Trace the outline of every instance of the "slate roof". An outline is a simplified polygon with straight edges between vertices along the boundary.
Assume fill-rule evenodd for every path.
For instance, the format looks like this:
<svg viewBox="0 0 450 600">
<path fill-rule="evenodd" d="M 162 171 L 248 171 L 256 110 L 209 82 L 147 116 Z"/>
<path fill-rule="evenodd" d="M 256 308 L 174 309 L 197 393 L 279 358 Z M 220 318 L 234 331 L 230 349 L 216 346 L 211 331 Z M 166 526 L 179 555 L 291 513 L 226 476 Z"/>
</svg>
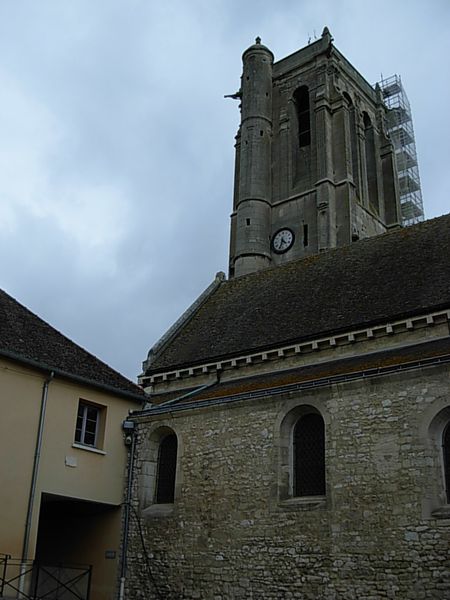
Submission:
<svg viewBox="0 0 450 600">
<path fill-rule="evenodd" d="M 193 404 L 206 402 L 217 399 L 239 399 L 244 396 L 269 395 L 276 389 L 282 392 L 291 389 L 296 386 L 314 382 L 321 380 L 334 382 L 340 380 L 345 376 L 351 376 L 363 373 L 365 378 L 379 374 L 391 372 L 400 366 L 404 369 L 428 365 L 437 359 L 443 363 L 450 364 L 450 336 L 418 344 L 374 352 L 360 356 L 355 356 L 327 361 L 285 370 L 227 381 L 218 383 L 205 389 L 199 388 L 197 393 L 187 396 L 185 390 L 152 395 L 153 410 L 158 411 L 160 406 L 169 401 L 171 411 L 175 407 L 188 407 Z"/>
<path fill-rule="evenodd" d="M 0 290 L 0 355 L 48 371 L 54 371 L 56 375 L 60 375 L 86 384 L 101 388 L 117 395 L 129 397 L 139 402 L 143 400 L 145 395 L 142 389 L 91 354 L 73 342 L 22 305 L 4 291 Z"/>
<path fill-rule="evenodd" d="M 222 282 L 177 334 L 147 365 L 146 375 L 280 346 L 407 317 L 450 306 L 450 214 L 417 225 L 363 240 L 344 247 L 230 280 Z"/>
</svg>

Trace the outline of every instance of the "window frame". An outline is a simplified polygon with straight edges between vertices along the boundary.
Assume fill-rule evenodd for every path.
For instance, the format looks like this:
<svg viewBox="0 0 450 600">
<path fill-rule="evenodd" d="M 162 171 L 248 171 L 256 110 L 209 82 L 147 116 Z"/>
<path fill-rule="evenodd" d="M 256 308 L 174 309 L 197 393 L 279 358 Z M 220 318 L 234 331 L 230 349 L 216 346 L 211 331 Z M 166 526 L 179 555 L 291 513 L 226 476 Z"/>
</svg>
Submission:
<svg viewBox="0 0 450 600">
<path fill-rule="evenodd" d="M 103 445 L 103 428 L 105 407 L 80 399 L 78 403 L 75 426 L 74 440 L 74 444 L 88 449 L 101 449 Z M 88 419 L 88 411 L 95 411 L 95 430 L 94 432 L 86 430 L 87 421 L 93 419 Z M 86 441 L 86 435 L 92 435 L 93 433 L 94 439 L 92 443 Z M 81 417 L 81 430 L 78 423 L 78 422 Z M 77 439 L 79 430 L 80 432 L 79 439 Z M 82 409 L 82 413 L 80 416 L 80 409 Z"/>
<path fill-rule="evenodd" d="M 326 473 L 325 450 L 325 425 L 323 417 L 319 412 L 311 410 L 300 415 L 295 422 L 293 427 L 292 434 L 292 497 L 297 498 L 302 498 L 322 496 L 326 496 Z M 316 458 L 312 461 L 304 458 L 305 448 L 303 447 L 303 456 L 299 456 L 300 452 L 299 447 L 302 442 L 300 428 L 309 417 L 314 417 L 318 425 L 318 419 L 320 419 L 320 432 L 316 432 L 314 443 L 318 446 L 317 450 L 321 453 L 319 459 Z M 311 482 L 311 478 L 309 473 L 303 474 L 304 467 L 315 470 L 314 478 L 320 480 L 320 484 Z M 314 485 L 321 488 L 306 494 L 305 489 L 314 487 Z"/>
<path fill-rule="evenodd" d="M 278 449 L 277 492 L 273 498 L 278 508 L 290 510 L 305 510 L 326 509 L 329 502 L 328 478 L 327 476 L 328 454 L 327 432 L 330 422 L 330 416 L 326 408 L 326 404 L 323 398 L 319 398 L 316 394 L 307 395 L 300 403 L 298 399 L 286 403 L 275 424 L 274 442 Z M 317 414 L 323 419 L 324 435 L 324 462 L 325 484 L 325 494 L 306 496 L 295 496 L 294 467 L 294 429 L 300 418 L 311 413 Z"/>
<path fill-rule="evenodd" d="M 177 470 L 178 440 L 174 431 L 162 437 L 159 442 L 158 454 L 156 468 L 157 470 L 156 475 L 154 499 L 154 504 L 173 504 L 175 499 L 176 480 Z M 170 467 L 170 471 L 169 476 L 161 471 L 163 464 L 165 468 Z M 168 446 L 168 442 L 174 442 L 174 447 Z"/>
<path fill-rule="evenodd" d="M 293 97 L 296 113 L 298 131 L 297 132 L 297 140 L 299 148 L 306 148 L 311 146 L 312 138 L 311 108 L 310 93 L 308 86 L 305 85 L 301 85 L 293 92 Z"/>
<path fill-rule="evenodd" d="M 183 452 L 183 441 L 181 433 L 173 427 L 173 423 L 164 419 L 153 424 L 147 431 L 143 441 L 141 459 L 141 471 L 139 485 L 140 507 L 141 513 L 144 518 L 161 518 L 168 517 L 173 514 L 176 509 L 177 501 L 181 494 L 183 475 L 183 471 L 181 467 Z M 161 444 L 167 436 L 172 435 L 175 434 L 177 443 L 176 452 L 175 479 L 174 485 L 173 500 L 169 503 L 158 503 L 157 498 L 157 489 L 158 469 Z"/>
<path fill-rule="evenodd" d="M 442 446 L 442 464 L 443 468 L 444 490 L 447 505 L 450 505 L 450 419 L 446 424 L 443 429 L 441 442 Z"/>
<path fill-rule="evenodd" d="M 422 517 L 427 518 L 450 520 L 450 496 L 449 492 L 450 480 L 450 460 L 448 465 L 444 452 L 444 438 L 448 427 L 450 431 L 450 405 L 447 395 L 438 396 L 423 413 L 419 427 L 419 435 L 424 447 L 428 461 L 427 477 L 424 483 L 422 506 Z"/>
</svg>

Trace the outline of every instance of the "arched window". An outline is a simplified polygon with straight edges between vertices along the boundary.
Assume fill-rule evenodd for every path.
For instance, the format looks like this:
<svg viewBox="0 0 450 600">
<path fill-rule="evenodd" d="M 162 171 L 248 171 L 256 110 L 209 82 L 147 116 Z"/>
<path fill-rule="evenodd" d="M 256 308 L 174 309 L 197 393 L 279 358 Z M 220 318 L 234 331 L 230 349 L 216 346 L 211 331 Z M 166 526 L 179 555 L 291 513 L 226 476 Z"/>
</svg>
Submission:
<svg viewBox="0 0 450 600">
<path fill-rule="evenodd" d="M 450 504 L 450 422 L 448 422 L 444 430 L 443 435 L 442 441 L 443 457 L 444 475 L 445 479 L 446 495 L 447 503 Z"/>
<path fill-rule="evenodd" d="M 427 454 L 427 467 L 424 471 L 426 478 L 424 482 L 424 493 L 422 504 L 425 514 L 434 518 L 450 519 L 450 405 L 447 396 L 443 394 L 434 401 L 424 412 L 419 431 L 420 438 L 424 443 L 424 449 Z"/>
<path fill-rule="evenodd" d="M 294 496 L 314 496 L 325 495 L 325 436 L 324 421 L 320 414 L 316 413 L 308 413 L 301 416 L 296 423 L 294 428 L 293 445 L 294 458 L 293 462 L 294 472 Z"/>
<path fill-rule="evenodd" d="M 305 147 L 310 145 L 311 141 L 310 105 L 309 95 L 309 91 L 306 86 L 302 86 L 295 91 L 293 96 L 295 104 L 298 123 L 298 135 L 299 147 Z"/>
<path fill-rule="evenodd" d="M 177 456 L 177 436 L 173 433 L 165 436 L 160 442 L 158 454 L 157 473 L 155 496 L 155 503 L 160 504 L 174 503 Z"/>
</svg>

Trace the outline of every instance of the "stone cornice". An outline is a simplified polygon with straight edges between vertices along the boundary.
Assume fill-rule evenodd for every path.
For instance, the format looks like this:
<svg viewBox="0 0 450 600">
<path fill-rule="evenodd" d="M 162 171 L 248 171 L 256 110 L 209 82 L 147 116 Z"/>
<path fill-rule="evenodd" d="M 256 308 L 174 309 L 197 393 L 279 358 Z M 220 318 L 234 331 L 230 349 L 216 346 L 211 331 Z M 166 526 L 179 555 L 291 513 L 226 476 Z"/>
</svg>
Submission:
<svg viewBox="0 0 450 600">
<path fill-rule="evenodd" d="M 142 377 L 141 382 L 145 387 L 155 384 L 198 376 L 231 369 L 239 369 L 257 363 L 262 363 L 266 361 L 281 360 L 297 355 L 306 354 L 349 344 L 354 344 L 385 336 L 393 336 L 417 329 L 421 329 L 450 321 L 450 309 L 419 315 L 405 319 L 385 323 L 365 328 L 350 331 L 293 344 L 223 359 L 198 365 L 187 366 L 177 369 L 159 373 L 146 377 Z"/>
</svg>

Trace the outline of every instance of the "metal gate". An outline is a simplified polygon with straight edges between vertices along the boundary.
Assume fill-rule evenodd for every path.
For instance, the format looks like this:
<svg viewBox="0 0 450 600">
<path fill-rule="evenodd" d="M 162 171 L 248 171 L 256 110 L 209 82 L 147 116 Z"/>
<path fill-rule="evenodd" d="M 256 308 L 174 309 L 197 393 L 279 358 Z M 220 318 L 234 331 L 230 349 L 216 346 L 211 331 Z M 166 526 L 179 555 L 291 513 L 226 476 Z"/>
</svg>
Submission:
<svg viewBox="0 0 450 600">
<path fill-rule="evenodd" d="M 8 555 L 0 554 L 0 597 L 22 600 L 89 600 L 92 566 L 88 565 L 44 565 L 34 561 L 23 561 L 19 559 L 12 558 Z"/>
</svg>

